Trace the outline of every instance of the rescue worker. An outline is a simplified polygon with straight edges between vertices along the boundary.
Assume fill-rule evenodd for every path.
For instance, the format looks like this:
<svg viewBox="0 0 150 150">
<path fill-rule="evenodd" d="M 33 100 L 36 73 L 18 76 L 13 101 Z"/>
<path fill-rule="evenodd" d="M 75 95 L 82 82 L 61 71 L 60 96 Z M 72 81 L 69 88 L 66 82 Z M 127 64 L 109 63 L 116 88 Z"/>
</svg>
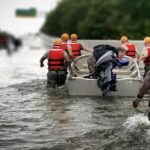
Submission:
<svg viewBox="0 0 150 150">
<path fill-rule="evenodd" d="M 120 40 L 121 40 L 122 45 L 120 46 L 123 47 L 126 51 L 126 55 L 133 58 L 138 58 L 139 56 L 138 52 L 136 48 L 135 43 L 134 45 L 131 41 L 130 43 L 127 36 L 122 36 Z"/>
<path fill-rule="evenodd" d="M 143 60 L 145 66 L 144 67 L 145 72 L 144 73 L 144 78 L 145 76 L 148 71 L 150 71 L 150 37 L 146 37 L 144 40 L 144 46 L 142 50 L 141 56 L 139 60 L 139 61 Z"/>
<path fill-rule="evenodd" d="M 138 107 L 139 103 L 141 102 L 143 97 L 148 91 L 149 89 L 150 91 L 150 71 L 148 72 L 146 73 L 148 74 L 146 74 L 142 85 L 140 89 L 139 90 L 138 95 L 137 93 L 137 97 L 133 102 L 133 106 L 134 108 Z M 149 108 L 150 106 L 150 101 L 149 103 Z"/>
<path fill-rule="evenodd" d="M 72 52 L 72 57 L 71 58 L 73 62 L 74 60 L 74 59 L 80 56 L 81 56 L 81 51 L 83 50 L 91 53 L 91 50 L 88 48 L 87 48 L 77 41 L 78 39 L 78 38 L 77 34 L 71 34 L 70 36 L 70 40 L 71 40 L 69 44 L 70 45 L 70 49 Z M 77 76 L 75 75 L 77 70 L 78 70 L 78 67 L 74 65 L 71 69 L 70 73 L 71 72 L 70 78 L 72 78 L 72 76 Z"/>
<path fill-rule="evenodd" d="M 61 48 L 65 51 L 67 51 L 65 52 L 69 55 L 70 59 L 72 57 L 72 53 L 70 45 L 68 44 L 69 36 L 67 33 L 63 33 L 61 36 Z"/>
<path fill-rule="evenodd" d="M 61 47 L 68 55 L 70 60 L 71 58 L 72 60 L 73 53 L 72 55 L 71 47 L 68 42 L 69 38 L 69 35 L 67 33 L 63 33 L 61 36 Z M 73 72 L 71 68 L 71 63 L 68 65 L 66 65 L 66 71 L 67 73 L 67 68 L 69 68 L 69 79 L 73 78 L 72 77 Z"/>
<path fill-rule="evenodd" d="M 136 100 L 133 101 L 133 106 L 134 108 L 138 107 L 140 100 L 141 102 L 143 97 L 148 91 L 149 89 L 150 91 L 150 37 L 145 37 L 144 40 L 144 46 L 142 50 L 141 57 L 138 61 L 143 60 L 145 65 L 144 68 L 145 72 L 144 73 L 144 80 L 142 85 L 138 92 Z M 149 105 L 150 107 L 150 103 L 149 101 Z"/>
<path fill-rule="evenodd" d="M 121 60 L 126 53 L 126 49 L 125 51 L 124 47 L 119 47 L 118 50 L 118 60 Z"/>
<path fill-rule="evenodd" d="M 80 43 L 77 41 L 78 37 L 77 34 L 71 34 L 70 39 L 71 40 L 70 44 L 72 52 L 73 58 L 74 59 L 79 56 L 81 56 L 81 50 L 83 50 L 91 53 L 91 50 L 90 49 L 85 47 Z"/>
<path fill-rule="evenodd" d="M 48 52 L 41 57 L 40 62 L 40 67 L 43 67 L 44 65 L 44 63 L 43 63 L 45 59 L 48 59 L 48 65 L 47 82 L 47 87 L 54 88 L 56 88 L 57 87 L 65 84 L 67 74 L 66 69 L 66 63 L 69 64 L 70 62 L 70 60 L 67 54 L 61 47 L 61 41 L 59 40 L 55 40 L 53 44 L 53 48 Z"/>
<path fill-rule="evenodd" d="M 120 68 L 123 66 L 127 66 L 129 63 L 129 59 L 128 58 L 124 58 L 125 53 L 126 55 L 126 49 L 125 51 L 124 47 L 119 47 L 118 50 L 118 58 L 120 66 Z"/>
</svg>

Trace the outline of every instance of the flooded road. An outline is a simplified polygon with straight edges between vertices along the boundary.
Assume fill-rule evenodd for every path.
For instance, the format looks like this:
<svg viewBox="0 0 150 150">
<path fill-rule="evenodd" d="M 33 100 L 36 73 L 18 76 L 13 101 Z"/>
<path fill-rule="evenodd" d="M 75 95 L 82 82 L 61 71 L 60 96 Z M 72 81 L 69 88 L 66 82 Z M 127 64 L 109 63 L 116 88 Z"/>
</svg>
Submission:
<svg viewBox="0 0 150 150">
<path fill-rule="evenodd" d="M 45 68 L 39 68 L 39 59 L 47 49 L 41 46 L 41 48 L 36 50 L 31 50 L 29 45 L 26 45 L 21 48 L 19 52 L 15 53 L 11 56 L 6 55 L 5 51 L 0 51 L 0 119 L 0 149 L 5 150 L 123 150 L 150 150 L 149 140 L 150 142 L 150 123 L 147 118 L 148 109 L 146 101 L 136 110 L 132 108 L 132 102 L 133 98 L 125 98 L 115 97 L 111 98 L 95 97 L 72 97 L 67 94 L 67 90 L 65 89 L 50 90 L 46 89 L 46 79 L 47 67 L 45 62 Z"/>
</svg>

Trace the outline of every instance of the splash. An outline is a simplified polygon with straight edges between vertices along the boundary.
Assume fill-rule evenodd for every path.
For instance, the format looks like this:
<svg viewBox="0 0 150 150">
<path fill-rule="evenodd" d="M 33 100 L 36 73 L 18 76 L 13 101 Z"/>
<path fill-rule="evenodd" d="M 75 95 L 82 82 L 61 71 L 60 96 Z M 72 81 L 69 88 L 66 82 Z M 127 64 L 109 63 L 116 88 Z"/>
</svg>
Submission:
<svg viewBox="0 0 150 150">
<path fill-rule="evenodd" d="M 150 127 L 150 121 L 149 121 L 147 116 L 143 114 L 140 114 L 136 115 L 129 117 L 125 123 L 122 125 L 128 130 L 134 131 L 133 130 L 141 127 L 144 128 Z"/>
</svg>

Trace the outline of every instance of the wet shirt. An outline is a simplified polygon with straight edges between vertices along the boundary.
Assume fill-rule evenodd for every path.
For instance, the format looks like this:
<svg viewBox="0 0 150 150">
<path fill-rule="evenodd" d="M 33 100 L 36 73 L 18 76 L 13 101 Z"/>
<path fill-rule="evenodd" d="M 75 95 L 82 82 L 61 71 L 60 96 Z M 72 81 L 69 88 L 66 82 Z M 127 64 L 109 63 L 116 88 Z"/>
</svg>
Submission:
<svg viewBox="0 0 150 150">
<path fill-rule="evenodd" d="M 141 56 L 144 57 L 148 57 L 148 54 L 147 47 L 145 47 L 142 49 Z"/>
</svg>

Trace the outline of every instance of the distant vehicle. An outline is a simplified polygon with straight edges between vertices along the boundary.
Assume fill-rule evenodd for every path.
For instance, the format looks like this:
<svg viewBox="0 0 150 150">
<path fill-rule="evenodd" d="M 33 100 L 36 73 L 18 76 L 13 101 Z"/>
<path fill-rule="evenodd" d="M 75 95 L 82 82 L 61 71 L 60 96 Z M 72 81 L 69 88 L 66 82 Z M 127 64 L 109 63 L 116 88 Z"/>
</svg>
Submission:
<svg viewBox="0 0 150 150">
<path fill-rule="evenodd" d="M 22 43 L 21 39 L 17 38 L 11 34 L 10 34 L 6 32 L 1 32 L 0 30 L 0 49 L 6 49 L 8 54 L 13 54 L 11 53 L 18 50 L 18 49 L 22 44 Z"/>
<path fill-rule="evenodd" d="M 36 17 L 37 16 L 37 12 L 36 8 L 31 8 L 27 9 L 19 8 L 21 9 L 16 9 L 15 13 L 16 17 Z"/>
</svg>

